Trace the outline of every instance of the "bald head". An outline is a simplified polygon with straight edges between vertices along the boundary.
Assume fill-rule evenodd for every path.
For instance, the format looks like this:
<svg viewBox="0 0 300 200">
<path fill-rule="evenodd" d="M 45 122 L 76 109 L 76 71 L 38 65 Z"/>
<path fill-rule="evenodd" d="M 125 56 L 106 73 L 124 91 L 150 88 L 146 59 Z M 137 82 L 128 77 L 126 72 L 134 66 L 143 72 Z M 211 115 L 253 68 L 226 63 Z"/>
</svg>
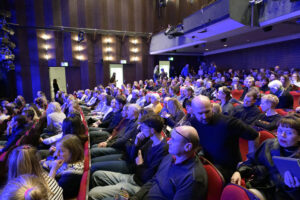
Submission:
<svg viewBox="0 0 300 200">
<path fill-rule="evenodd" d="M 192 100 L 192 105 L 193 113 L 196 118 L 198 121 L 199 122 L 203 124 L 208 124 L 211 119 L 213 114 L 212 113 L 212 105 L 209 98 L 205 96 L 201 95 L 197 96 Z"/>
<path fill-rule="evenodd" d="M 175 128 L 176 132 L 183 136 L 187 139 L 192 143 L 193 148 L 194 150 L 197 146 L 198 148 L 199 142 L 199 137 L 197 131 L 194 127 L 190 126 L 180 126 Z"/>
</svg>

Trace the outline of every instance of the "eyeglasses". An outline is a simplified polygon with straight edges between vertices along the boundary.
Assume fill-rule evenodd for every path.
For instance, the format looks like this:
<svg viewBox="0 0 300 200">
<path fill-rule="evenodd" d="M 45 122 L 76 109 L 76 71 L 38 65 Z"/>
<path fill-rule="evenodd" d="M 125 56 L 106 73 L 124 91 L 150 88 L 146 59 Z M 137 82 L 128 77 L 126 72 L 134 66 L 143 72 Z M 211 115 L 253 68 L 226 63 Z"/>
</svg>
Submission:
<svg viewBox="0 0 300 200">
<path fill-rule="evenodd" d="M 176 128 L 172 129 L 178 134 L 182 136 L 184 138 L 189 142 L 191 142 L 189 138 L 185 136 L 176 130 Z"/>
</svg>

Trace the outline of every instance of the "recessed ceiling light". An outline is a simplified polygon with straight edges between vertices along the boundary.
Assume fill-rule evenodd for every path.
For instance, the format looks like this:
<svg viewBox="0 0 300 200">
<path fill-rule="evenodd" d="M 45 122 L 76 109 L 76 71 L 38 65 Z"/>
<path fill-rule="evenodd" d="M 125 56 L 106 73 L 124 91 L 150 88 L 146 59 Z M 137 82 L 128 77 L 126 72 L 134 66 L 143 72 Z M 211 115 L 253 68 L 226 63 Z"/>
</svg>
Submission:
<svg viewBox="0 0 300 200">
<path fill-rule="evenodd" d="M 227 47 L 229 45 L 225 44 L 224 43 L 224 47 Z"/>
<path fill-rule="evenodd" d="M 208 51 L 210 49 L 207 48 L 204 50 Z"/>
</svg>

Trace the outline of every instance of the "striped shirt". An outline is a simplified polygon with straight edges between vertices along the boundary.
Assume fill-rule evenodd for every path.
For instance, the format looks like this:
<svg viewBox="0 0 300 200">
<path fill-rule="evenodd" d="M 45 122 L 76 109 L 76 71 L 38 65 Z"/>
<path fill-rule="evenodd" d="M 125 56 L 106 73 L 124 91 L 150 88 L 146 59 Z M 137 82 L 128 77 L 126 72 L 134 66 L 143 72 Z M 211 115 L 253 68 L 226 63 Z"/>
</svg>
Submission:
<svg viewBox="0 0 300 200">
<path fill-rule="evenodd" d="M 43 177 L 44 177 L 46 182 L 47 182 L 49 189 L 50 189 L 49 200 L 63 200 L 63 190 L 58 184 L 55 179 L 52 178 L 47 175 L 47 173 L 43 173 Z"/>
</svg>

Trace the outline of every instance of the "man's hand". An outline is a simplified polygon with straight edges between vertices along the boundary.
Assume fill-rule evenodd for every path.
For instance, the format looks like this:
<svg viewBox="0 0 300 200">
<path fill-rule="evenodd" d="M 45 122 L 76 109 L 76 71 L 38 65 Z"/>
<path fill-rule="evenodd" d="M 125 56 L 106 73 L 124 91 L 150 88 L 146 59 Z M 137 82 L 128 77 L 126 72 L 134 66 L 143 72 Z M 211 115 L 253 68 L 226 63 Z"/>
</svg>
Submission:
<svg viewBox="0 0 300 200">
<path fill-rule="evenodd" d="M 231 178 L 231 183 L 239 185 L 241 185 L 241 176 L 239 172 L 238 171 L 234 172 L 234 173 Z"/>
<path fill-rule="evenodd" d="M 104 148 L 107 147 L 107 142 L 102 142 L 98 144 L 99 149 L 100 148 Z"/>
<path fill-rule="evenodd" d="M 136 165 L 142 165 L 144 161 L 143 159 L 141 150 L 138 151 L 138 156 L 136 158 Z"/>
</svg>

